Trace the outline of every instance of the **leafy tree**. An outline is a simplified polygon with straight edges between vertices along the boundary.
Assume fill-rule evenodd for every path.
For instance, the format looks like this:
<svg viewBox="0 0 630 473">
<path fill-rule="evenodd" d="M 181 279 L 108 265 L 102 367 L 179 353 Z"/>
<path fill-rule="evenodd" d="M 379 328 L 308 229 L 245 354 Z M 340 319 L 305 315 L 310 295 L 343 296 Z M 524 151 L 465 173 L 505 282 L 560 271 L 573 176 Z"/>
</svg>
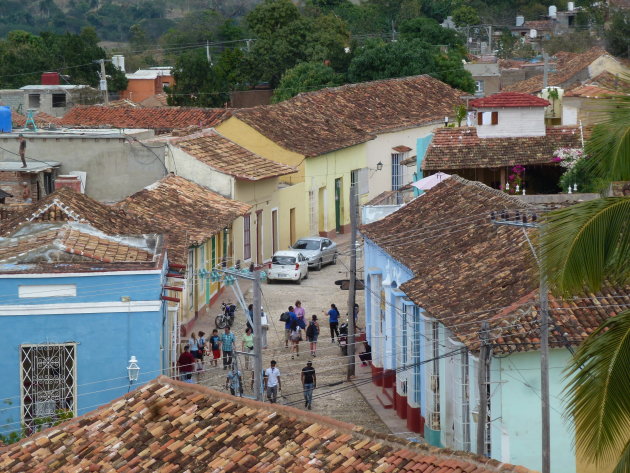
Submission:
<svg viewBox="0 0 630 473">
<path fill-rule="evenodd" d="M 610 27 L 605 31 L 605 35 L 607 50 L 613 55 L 621 57 L 630 57 L 630 14 L 626 11 L 619 10 L 613 13 L 610 20 Z"/>
<path fill-rule="evenodd" d="M 598 465 L 614 460 L 618 462 L 615 473 L 627 472 L 630 467 L 630 440 L 628 430 L 630 423 L 630 397 L 627 392 L 630 375 L 630 311 L 624 311 L 609 319 L 587 338 L 575 355 L 568 370 L 569 383 L 567 387 L 568 409 L 575 424 L 576 448 Z M 605 281 L 622 287 L 630 281 L 630 195 L 580 203 L 551 213 L 545 219 L 545 229 L 542 240 L 543 269 L 553 290 L 560 295 L 582 292 L 585 288 L 590 292 L 596 292 Z M 606 120 L 596 126 L 586 148 L 594 175 L 607 180 L 630 180 L 630 97 L 622 96 L 613 100 Z"/>
<path fill-rule="evenodd" d="M 481 23 L 479 15 L 476 9 L 468 5 L 463 5 L 452 11 L 452 18 L 456 25 L 459 26 L 477 25 Z"/>
<path fill-rule="evenodd" d="M 580 53 L 585 51 L 596 45 L 597 39 L 588 31 L 573 31 L 560 35 L 554 36 L 545 42 L 545 50 L 548 54 L 553 55 L 560 51 Z"/>
<path fill-rule="evenodd" d="M 432 19 L 423 17 L 419 17 L 403 22 L 400 26 L 400 35 L 401 39 L 417 39 L 429 44 L 438 45 L 446 45 L 455 48 L 463 48 L 464 44 L 463 36 L 455 30 L 444 28 L 436 21 Z"/>
<path fill-rule="evenodd" d="M 450 52 L 446 54 L 439 54 L 435 56 L 436 71 L 432 76 L 454 87 L 465 91 L 472 94 L 475 90 L 475 83 L 470 72 L 465 70 L 461 61 L 461 56 L 456 52 Z"/>
<path fill-rule="evenodd" d="M 301 63 L 287 71 L 283 75 L 278 86 L 274 91 L 273 102 L 276 103 L 290 98 L 302 92 L 307 92 L 317 90 L 328 87 L 333 87 L 341 85 L 345 82 L 342 74 L 337 73 L 330 67 L 321 63 Z"/>
<path fill-rule="evenodd" d="M 201 50 L 194 50 L 180 55 L 173 69 L 175 83 L 168 96 L 169 105 L 213 107 L 222 106 L 230 99 L 225 78 L 217 70 L 208 63 L 205 51 Z"/>
<path fill-rule="evenodd" d="M 214 10 L 205 10 L 190 13 L 177 23 L 177 25 L 167 31 L 161 38 L 161 43 L 166 47 L 170 47 L 200 43 L 207 41 L 213 41 L 217 39 L 217 31 L 226 22 L 221 14 Z"/>
<path fill-rule="evenodd" d="M 252 32 L 259 37 L 265 37 L 272 36 L 280 30 L 287 27 L 300 20 L 300 14 L 296 6 L 289 0 L 265 0 L 248 14 L 246 18 L 247 25 Z"/>
</svg>

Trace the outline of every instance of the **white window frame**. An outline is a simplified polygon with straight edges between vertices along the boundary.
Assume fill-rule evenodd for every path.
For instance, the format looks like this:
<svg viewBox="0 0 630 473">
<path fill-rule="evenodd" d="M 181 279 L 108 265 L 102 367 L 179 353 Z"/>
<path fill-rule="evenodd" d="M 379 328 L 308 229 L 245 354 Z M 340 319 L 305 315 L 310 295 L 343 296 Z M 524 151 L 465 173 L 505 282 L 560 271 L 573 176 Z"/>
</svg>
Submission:
<svg viewBox="0 0 630 473">
<path fill-rule="evenodd" d="M 475 95 L 479 96 L 483 96 L 485 92 L 484 91 L 484 80 L 475 80 Z"/>
<path fill-rule="evenodd" d="M 251 260 L 252 256 L 251 233 L 251 214 L 247 214 L 243 216 L 243 260 L 247 261 Z"/>
<path fill-rule="evenodd" d="M 56 380 L 63 383 L 67 383 L 67 378 L 71 377 L 72 381 L 69 391 L 60 394 L 67 400 L 69 394 L 71 401 L 69 407 L 65 407 L 55 406 L 55 410 L 62 408 L 66 408 L 72 411 L 74 417 L 77 413 L 77 342 L 69 342 L 60 344 L 26 344 L 20 345 L 20 396 L 21 418 L 22 424 L 26 425 L 27 429 L 42 429 L 50 426 L 42 424 L 36 425 L 35 420 L 44 416 L 36 416 L 37 402 L 35 399 L 31 404 L 33 411 L 31 416 L 27 416 L 27 408 L 24 401 L 27 396 L 33 399 L 36 394 L 32 387 L 28 392 L 25 388 L 25 381 L 30 381 L 33 387 L 37 378 L 27 372 L 23 362 L 29 355 L 29 351 L 33 351 L 38 349 L 61 350 L 60 354 L 69 356 L 72 361 L 72 365 L 70 369 L 64 372 L 61 380 Z M 51 376 L 43 376 L 43 382 L 51 382 Z M 54 411 L 53 414 L 45 416 L 54 419 Z M 59 362 L 61 363 L 66 360 L 65 358 Z M 68 388 L 68 384 L 62 387 Z"/>
<path fill-rule="evenodd" d="M 426 345 L 426 360 L 431 360 L 427 365 L 427 384 L 426 388 L 427 396 L 427 415 L 426 420 L 428 427 L 432 430 L 437 431 L 441 430 L 440 388 L 440 368 L 439 349 L 439 322 L 435 321 L 431 319 L 427 319 L 425 323 L 426 333 L 430 335 L 428 343 Z"/>
<path fill-rule="evenodd" d="M 404 167 L 399 163 L 404 160 L 407 153 L 391 153 L 391 190 L 396 191 L 403 187 L 404 183 Z"/>
</svg>

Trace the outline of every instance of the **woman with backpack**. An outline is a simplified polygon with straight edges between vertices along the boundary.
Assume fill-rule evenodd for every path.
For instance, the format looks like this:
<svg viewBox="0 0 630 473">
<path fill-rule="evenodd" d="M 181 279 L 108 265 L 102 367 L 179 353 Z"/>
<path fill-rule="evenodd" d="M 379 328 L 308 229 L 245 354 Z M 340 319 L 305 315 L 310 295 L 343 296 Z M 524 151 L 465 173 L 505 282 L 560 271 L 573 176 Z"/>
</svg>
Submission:
<svg viewBox="0 0 630 473">
<path fill-rule="evenodd" d="M 316 358 L 316 349 L 318 336 L 320 330 L 316 315 L 313 315 L 311 320 L 308 325 L 306 329 L 306 338 L 309 343 L 310 341 L 310 351 L 312 356 Z"/>
<path fill-rule="evenodd" d="M 291 326 L 289 338 L 292 344 L 291 349 L 291 359 L 295 359 L 294 358 L 293 352 L 299 357 L 299 343 L 302 339 L 301 331 L 297 318 L 291 321 Z"/>
</svg>

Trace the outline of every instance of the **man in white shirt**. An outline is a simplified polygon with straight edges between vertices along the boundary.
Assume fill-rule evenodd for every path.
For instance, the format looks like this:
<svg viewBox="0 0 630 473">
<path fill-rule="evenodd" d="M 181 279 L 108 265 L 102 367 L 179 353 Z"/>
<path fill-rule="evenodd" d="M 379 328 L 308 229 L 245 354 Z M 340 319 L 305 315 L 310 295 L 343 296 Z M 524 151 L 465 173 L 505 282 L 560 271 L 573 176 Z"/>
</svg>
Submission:
<svg viewBox="0 0 630 473">
<path fill-rule="evenodd" d="M 276 403 L 278 390 L 282 391 L 281 390 L 280 370 L 276 367 L 276 361 L 272 360 L 270 364 L 272 366 L 266 369 L 264 376 L 264 386 L 267 393 L 268 398 L 271 403 Z"/>
</svg>

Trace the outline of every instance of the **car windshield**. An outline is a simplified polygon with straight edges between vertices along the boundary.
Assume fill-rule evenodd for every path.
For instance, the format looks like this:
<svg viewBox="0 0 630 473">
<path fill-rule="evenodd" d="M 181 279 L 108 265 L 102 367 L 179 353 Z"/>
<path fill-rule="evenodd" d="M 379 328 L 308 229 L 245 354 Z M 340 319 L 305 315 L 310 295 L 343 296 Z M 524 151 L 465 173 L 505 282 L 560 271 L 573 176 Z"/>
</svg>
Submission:
<svg viewBox="0 0 630 473">
<path fill-rule="evenodd" d="M 294 249 L 303 250 L 319 250 L 320 248 L 320 242 L 315 240 L 298 240 L 293 246 Z"/>
<path fill-rule="evenodd" d="M 287 256 L 273 256 L 272 260 L 272 264 L 277 265 L 292 265 L 296 263 L 296 259 L 295 257 Z"/>
</svg>

